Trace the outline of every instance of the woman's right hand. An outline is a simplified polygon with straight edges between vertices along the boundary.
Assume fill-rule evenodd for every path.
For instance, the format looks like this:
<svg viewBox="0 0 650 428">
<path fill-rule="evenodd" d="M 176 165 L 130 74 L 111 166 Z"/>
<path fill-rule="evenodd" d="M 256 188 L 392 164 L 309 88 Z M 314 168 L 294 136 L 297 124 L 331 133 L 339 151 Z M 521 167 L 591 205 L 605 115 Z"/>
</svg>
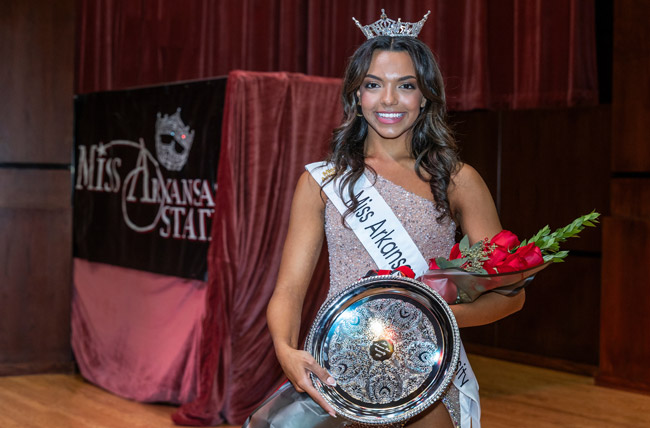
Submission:
<svg viewBox="0 0 650 428">
<path fill-rule="evenodd" d="M 322 367 L 317 362 L 308 352 L 295 349 L 287 346 L 280 350 L 276 350 L 276 354 L 284 372 L 297 391 L 306 393 L 329 414 L 333 417 L 337 417 L 335 411 L 323 398 L 313 385 L 309 374 L 312 373 L 325 385 L 330 386 L 337 386 L 334 378 Z"/>
</svg>

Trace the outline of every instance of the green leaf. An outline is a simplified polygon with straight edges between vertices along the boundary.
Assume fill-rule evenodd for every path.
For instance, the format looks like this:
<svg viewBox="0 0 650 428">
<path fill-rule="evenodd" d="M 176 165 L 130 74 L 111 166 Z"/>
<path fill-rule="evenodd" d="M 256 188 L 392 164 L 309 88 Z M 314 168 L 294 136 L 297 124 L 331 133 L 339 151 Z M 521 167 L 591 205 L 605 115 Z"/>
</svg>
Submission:
<svg viewBox="0 0 650 428">
<path fill-rule="evenodd" d="M 545 226 L 536 234 L 528 240 L 528 243 L 533 242 L 542 250 L 544 261 L 562 262 L 564 258 L 568 255 L 568 251 L 560 251 L 560 244 L 570 238 L 577 238 L 579 233 L 586 227 L 594 227 L 598 222 L 599 213 L 592 211 L 591 213 L 578 217 L 566 226 L 558 229 L 551 233 L 549 227 Z"/>
<path fill-rule="evenodd" d="M 550 229 L 548 225 L 546 225 L 535 234 L 530 239 L 522 241 L 520 245 L 512 250 L 510 251 L 512 252 L 517 249 L 517 248 L 522 247 L 531 243 L 535 243 L 541 249 L 540 243 L 538 241 L 542 240 L 543 239 L 550 233 Z"/>
<path fill-rule="evenodd" d="M 452 260 L 449 262 L 452 268 L 459 268 L 468 260 L 465 258 L 460 258 L 458 259 Z"/>
<path fill-rule="evenodd" d="M 462 254 L 466 254 L 470 248 L 468 235 L 465 235 L 462 239 L 459 244 L 459 249 Z"/>
<path fill-rule="evenodd" d="M 551 261 L 549 262 L 557 263 L 564 262 L 564 259 L 568 253 L 566 250 L 565 254 L 557 256 L 561 253 L 556 253 L 550 254 L 543 256 L 543 259 L 545 263 Z"/>
<path fill-rule="evenodd" d="M 482 249 L 484 244 L 483 245 L 483 241 L 478 241 L 472 245 L 469 249 L 469 251 L 473 251 L 475 250 L 477 251 Z"/>
<path fill-rule="evenodd" d="M 435 259 L 437 266 L 442 269 L 459 268 L 464 264 L 466 260 L 465 258 L 461 258 L 452 260 L 448 260 L 443 257 L 439 257 Z"/>
</svg>

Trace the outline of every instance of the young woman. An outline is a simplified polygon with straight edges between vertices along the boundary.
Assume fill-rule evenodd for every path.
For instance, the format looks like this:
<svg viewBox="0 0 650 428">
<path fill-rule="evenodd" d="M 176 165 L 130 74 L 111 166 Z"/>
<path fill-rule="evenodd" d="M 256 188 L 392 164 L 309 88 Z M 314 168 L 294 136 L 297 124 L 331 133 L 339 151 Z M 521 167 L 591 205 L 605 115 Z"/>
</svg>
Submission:
<svg viewBox="0 0 650 428">
<path fill-rule="evenodd" d="M 445 121 L 446 114 L 443 81 L 433 56 L 427 45 L 412 37 L 377 36 L 360 46 L 351 59 L 343 83 L 344 122 L 334 131 L 329 162 L 334 166 L 333 177 L 340 178 L 344 186 L 355 182 L 363 173 L 367 176 L 399 219 L 425 258 L 447 256 L 454 242 L 456 225 L 474 242 L 495 235 L 501 228 L 496 209 L 486 185 L 474 169 L 458 159 L 455 142 Z M 278 360 L 297 391 L 306 392 L 334 417 L 334 411 L 312 386 L 309 373 L 313 373 L 327 384 L 334 385 L 335 381 L 307 352 L 301 351 L 298 341 L 300 316 L 307 288 L 326 235 L 330 257 L 330 296 L 358 279 L 371 269 L 385 268 L 374 263 L 354 234 L 343 222 L 342 216 L 335 208 L 309 173 L 305 172 L 299 179 L 292 204 L 291 217 L 276 288 L 268 307 L 267 316 Z M 475 326 L 494 322 L 520 309 L 525 301 L 524 292 L 510 298 L 488 292 L 473 303 L 451 306 L 459 327 Z M 447 427 L 459 425 L 458 392 L 452 384 L 442 401 L 407 425 L 414 427 Z M 359 203 L 350 189 L 351 213 Z"/>
</svg>

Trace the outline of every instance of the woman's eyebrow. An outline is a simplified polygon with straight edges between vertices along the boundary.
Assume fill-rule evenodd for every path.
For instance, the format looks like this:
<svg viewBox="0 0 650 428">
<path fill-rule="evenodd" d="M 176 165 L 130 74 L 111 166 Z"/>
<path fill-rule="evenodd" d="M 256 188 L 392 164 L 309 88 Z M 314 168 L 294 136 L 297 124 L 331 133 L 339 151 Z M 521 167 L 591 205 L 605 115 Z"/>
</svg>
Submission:
<svg viewBox="0 0 650 428">
<path fill-rule="evenodd" d="M 372 74 L 368 74 L 364 77 L 373 79 L 377 80 L 382 81 L 384 80 L 379 77 Z"/>
<path fill-rule="evenodd" d="M 416 79 L 416 77 L 412 75 L 406 75 L 408 76 L 404 76 L 397 79 L 399 81 L 403 81 L 407 80 Z M 372 74 L 368 74 L 364 77 L 382 81 L 384 80 L 381 78 Z"/>
</svg>

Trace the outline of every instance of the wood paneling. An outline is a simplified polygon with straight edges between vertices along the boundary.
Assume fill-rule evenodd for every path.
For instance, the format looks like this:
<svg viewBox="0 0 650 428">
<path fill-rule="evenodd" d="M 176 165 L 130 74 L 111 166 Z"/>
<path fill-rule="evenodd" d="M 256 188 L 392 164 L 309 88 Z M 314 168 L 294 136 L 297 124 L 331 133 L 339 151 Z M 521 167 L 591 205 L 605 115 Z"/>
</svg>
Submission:
<svg viewBox="0 0 650 428">
<path fill-rule="evenodd" d="M 460 123 L 459 139 L 463 149 L 463 157 L 478 168 L 492 190 L 499 184 L 495 199 L 500 200 L 500 215 L 503 226 L 521 237 L 528 237 L 548 223 L 552 229 L 564 226 L 578 216 L 595 209 L 606 215 L 609 207 L 609 172 L 610 112 L 608 107 L 593 108 L 454 113 L 453 118 Z M 527 290 L 527 301 L 522 311 L 494 324 L 479 327 L 463 329 L 461 333 L 469 348 L 481 353 L 521 360 L 523 355 L 532 355 L 539 364 L 592 373 L 598 361 L 600 298 L 600 257 L 601 229 L 586 229 L 580 239 L 568 240 L 562 247 L 574 251 L 565 263 L 552 266 L 540 273 Z"/>
<path fill-rule="evenodd" d="M 3 62 L 0 72 L 0 91 L 2 95 L 0 106 L 0 240 L 0 375 L 54 371 L 70 371 L 73 367 L 70 345 L 70 319 L 72 235 L 70 170 L 66 169 L 72 158 L 73 95 L 74 0 L 49 1 L 43 0 L 29 1 L 7 0 L 0 2 L 0 56 Z"/>
<path fill-rule="evenodd" d="M 499 135 L 499 112 L 479 110 L 481 111 L 456 112 L 450 113 L 450 121 L 460 148 L 461 159 L 472 166 L 479 172 L 486 183 L 496 202 L 498 195 L 498 181 Z"/>
<path fill-rule="evenodd" d="M 614 3 L 613 101 L 612 110 L 612 156 L 611 209 L 612 217 L 605 219 L 603 233 L 603 250 L 600 351 L 600 362 L 597 382 L 601 384 L 650 392 L 650 342 L 647 338 L 650 331 L 650 277 L 647 272 L 650 259 L 650 150 L 648 139 L 650 132 L 650 26 L 650 5 L 647 1 L 629 0 Z"/>
<path fill-rule="evenodd" d="M 608 214 L 610 113 L 608 107 L 504 112 L 503 126 L 502 201 L 501 219 L 505 228 L 515 231 L 520 237 L 529 237 L 547 223 L 553 229 L 564 226 L 578 216 L 594 210 Z M 601 229 L 586 229 L 579 239 L 573 239 L 561 244 L 564 249 L 589 252 L 591 256 L 570 255 L 566 263 L 552 266 L 540 273 L 528 289 L 526 305 L 522 311 L 497 323 L 495 343 L 497 347 L 585 364 L 598 365 L 598 355 L 600 300 L 600 259 Z"/>
<path fill-rule="evenodd" d="M 611 215 L 616 216 L 634 218 L 650 218 L 650 178 L 618 178 L 611 181 Z"/>
<path fill-rule="evenodd" d="M 0 106 L 0 162 L 55 163 L 70 164 L 72 145 L 74 22 L 74 0 L 49 1 L 45 0 L 30 1 L 7 0 L 0 2 L 0 55 L 2 59 L 0 70 L 0 88 L 2 95 Z"/>
<path fill-rule="evenodd" d="M 650 145 L 647 140 L 650 133 L 650 64 L 650 30 L 648 24 L 650 20 L 650 2 L 645 0 L 614 1 L 614 43 L 612 115 L 613 136 L 612 155 L 612 170 L 618 172 L 642 171 L 646 172 L 650 171 Z"/>
<path fill-rule="evenodd" d="M 630 219 L 618 217 L 611 217 L 604 220 L 603 263 L 602 274 L 603 278 L 601 323 L 600 370 L 596 381 L 603 384 L 650 391 L 650 365 L 648 361 L 650 354 L 650 283 L 648 265 L 650 258 L 650 219 Z"/>
<path fill-rule="evenodd" d="M 570 109 L 514 111 L 504 113 L 503 133 L 502 200 L 501 220 L 504 227 L 523 237 L 531 236 L 547 223 L 553 229 L 564 226 L 579 215 L 596 210 L 605 215 L 608 211 L 610 126 L 610 112 L 607 107 Z M 585 230 L 580 239 L 572 239 L 563 244 L 565 249 L 600 252 L 600 230 Z"/>
<path fill-rule="evenodd" d="M 496 347 L 507 349 L 595 366 L 598 364 L 599 340 L 600 295 L 600 258 L 570 256 L 566 263 L 552 265 L 538 275 L 526 290 L 526 304 L 521 311 L 497 323 Z"/>
<path fill-rule="evenodd" d="M 5 209 L 30 210 L 36 210 L 41 209 L 50 211 L 67 210 L 71 208 L 71 193 L 72 185 L 70 171 L 64 170 L 0 169 L 0 207 Z"/>
<path fill-rule="evenodd" d="M 71 370 L 72 362 L 69 340 L 71 284 L 71 248 L 72 220 L 70 201 L 70 172 L 65 170 L 59 171 L 37 170 L 0 170 L 0 234 L 2 241 L 0 248 L 0 368 L 0 374 L 13 374 L 55 370 Z"/>
<path fill-rule="evenodd" d="M 468 344 L 468 348 L 475 352 L 522 362 L 530 362 L 521 355 L 526 354 L 533 356 L 534 364 L 586 373 L 594 372 L 598 364 L 600 315 L 600 258 L 570 255 L 567 262 L 551 266 L 537 275 L 526 291 L 526 302 L 522 310 L 496 323 L 490 325 L 465 329 L 461 331 L 462 337 Z M 493 347 L 499 351 L 491 351 L 485 347 Z"/>
</svg>

